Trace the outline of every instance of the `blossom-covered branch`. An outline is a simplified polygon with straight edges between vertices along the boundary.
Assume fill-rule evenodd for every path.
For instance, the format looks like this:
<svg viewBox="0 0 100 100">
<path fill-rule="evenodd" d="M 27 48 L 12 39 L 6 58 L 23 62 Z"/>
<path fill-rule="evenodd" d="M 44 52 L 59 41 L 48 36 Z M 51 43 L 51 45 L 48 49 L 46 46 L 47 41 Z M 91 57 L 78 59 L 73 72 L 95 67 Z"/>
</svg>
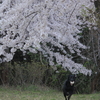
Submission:
<svg viewBox="0 0 100 100">
<path fill-rule="evenodd" d="M 55 57 L 58 64 L 63 65 L 61 66 L 68 69 L 73 73 L 80 73 L 78 72 L 88 75 L 86 74 L 91 74 L 91 70 L 89 70 L 85 68 L 80 64 L 78 64 L 73 61 L 72 60 L 72 56 L 68 54 L 64 48 L 66 45 L 71 53 L 73 53 L 77 52 L 78 55 L 82 57 L 81 53 L 80 48 L 84 49 L 88 48 L 86 46 L 79 42 L 79 38 L 80 38 L 77 33 L 79 33 L 81 28 L 80 25 L 83 24 L 83 23 L 85 19 L 83 15 L 82 17 L 82 9 L 86 8 L 86 7 L 90 9 L 94 9 L 94 3 L 89 0 L 39 0 L 1 0 L 0 5 L 0 58 L 0 62 L 3 62 L 12 60 L 15 53 L 17 49 L 19 49 L 25 53 L 27 49 L 28 50 L 33 53 L 37 53 L 37 50 L 41 51 L 45 55 L 49 54 L 49 57 L 48 57 L 50 64 L 53 64 L 53 57 Z M 59 51 L 55 52 L 52 50 L 52 46 L 48 48 L 47 43 L 51 43 L 54 46 L 59 48 L 64 54 L 63 56 Z"/>
</svg>

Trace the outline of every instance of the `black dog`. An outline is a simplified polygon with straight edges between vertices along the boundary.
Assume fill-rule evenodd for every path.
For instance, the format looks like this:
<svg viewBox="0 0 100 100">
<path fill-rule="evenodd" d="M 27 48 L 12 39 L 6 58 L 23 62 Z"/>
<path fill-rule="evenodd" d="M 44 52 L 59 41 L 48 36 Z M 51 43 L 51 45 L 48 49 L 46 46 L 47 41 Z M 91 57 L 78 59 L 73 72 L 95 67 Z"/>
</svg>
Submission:
<svg viewBox="0 0 100 100">
<path fill-rule="evenodd" d="M 75 75 L 69 75 L 67 80 L 65 82 L 63 86 L 63 92 L 65 99 L 66 100 L 70 100 L 71 95 L 73 94 L 74 88 L 75 79 Z"/>
</svg>

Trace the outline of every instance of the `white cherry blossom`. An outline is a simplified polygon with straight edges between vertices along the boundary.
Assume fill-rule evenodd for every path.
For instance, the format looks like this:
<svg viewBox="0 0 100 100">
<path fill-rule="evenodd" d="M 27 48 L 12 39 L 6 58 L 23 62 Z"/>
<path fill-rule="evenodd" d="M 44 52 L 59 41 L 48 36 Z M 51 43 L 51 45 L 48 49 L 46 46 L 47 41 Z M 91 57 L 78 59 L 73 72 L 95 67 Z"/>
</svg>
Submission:
<svg viewBox="0 0 100 100">
<path fill-rule="evenodd" d="M 79 25 L 83 24 L 85 20 L 84 16 L 82 16 L 83 10 L 84 9 L 86 10 L 86 14 L 88 15 L 88 11 L 87 11 L 86 7 L 90 9 L 95 9 L 94 4 L 94 3 L 89 0 L 1 0 L 0 3 L 0 55 L 4 57 L 0 57 L 0 62 L 9 61 L 13 59 L 14 53 L 18 49 L 19 49 L 24 52 L 28 50 L 33 53 L 36 53 L 37 50 L 41 51 L 44 55 L 46 58 L 48 53 L 49 57 L 48 58 L 51 65 L 55 64 L 53 63 L 53 57 L 55 57 L 58 64 L 63 65 L 61 66 L 68 69 L 73 73 L 82 73 L 86 75 L 91 74 L 91 70 L 89 70 L 84 67 L 80 64 L 75 63 L 72 59 L 71 55 L 65 50 L 65 45 L 69 50 L 72 54 L 73 53 L 77 52 L 78 55 L 82 57 L 81 53 L 80 48 L 84 49 L 88 48 L 87 47 L 79 42 L 79 38 L 81 38 L 76 34 L 79 33 L 81 28 Z M 58 51 L 54 53 L 53 46 L 58 47 Z M 46 43 L 51 43 L 52 45 L 51 47 L 47 47 Z M 59 49 L 65 54 L 63 55 L 60 54 Z M 4 49 L 9 49 L 10 47 L 10 51 L 8 52 Z M 90 21 L 85 23 L 89 24 L 90 26 Z M 91 23 L 91 24 L 95 24 L 93 23 Z M 43 45 L 40 44 L 43 43 Z"/>
</svg>

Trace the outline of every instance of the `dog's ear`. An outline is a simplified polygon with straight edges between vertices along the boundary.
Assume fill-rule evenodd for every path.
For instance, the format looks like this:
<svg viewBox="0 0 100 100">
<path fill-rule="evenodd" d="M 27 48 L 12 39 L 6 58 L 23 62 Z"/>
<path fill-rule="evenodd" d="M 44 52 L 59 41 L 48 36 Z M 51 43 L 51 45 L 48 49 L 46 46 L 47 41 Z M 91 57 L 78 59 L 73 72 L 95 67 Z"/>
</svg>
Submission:
<svg viewBox="0 0 100 100">
<path fill-rule="evenodd" d="M 77 74 L 75 74 L 75 77 L 77 77 Z"/>
<path fill-rule="evenodd" d="M 75 78 L 77 78 L 77 74 L 74 74 Z"/>
<path fill-rule="evenodd" d="M 68 75 L 68 80 L 70 80 L 70 75 Z"/>
</svg>

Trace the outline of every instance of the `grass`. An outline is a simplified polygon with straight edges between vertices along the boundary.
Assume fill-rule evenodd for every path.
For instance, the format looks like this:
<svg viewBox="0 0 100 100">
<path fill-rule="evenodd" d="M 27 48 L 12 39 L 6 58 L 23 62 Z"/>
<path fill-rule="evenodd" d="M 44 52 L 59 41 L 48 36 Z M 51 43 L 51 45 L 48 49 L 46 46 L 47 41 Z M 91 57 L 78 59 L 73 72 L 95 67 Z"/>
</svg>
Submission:
<svg viewBox="0 0 100 100">
<path fill-rule="evenodd" d="M 1 85 L 0 90 L 0 100 L 65 100 L 63 96 L 62 92 L 60 92 L 56 90 L 51 89 L 47 87 L 39 86 L 34 86 L 30 85 L 32 86 L 28 85 L 30 86 L 23 87 L 23 90 L 20 86 L 16 88 L 10 87 L 6 87 L 8 86 L 2 87 Z M 83 94 L 85 95 L 79 94 L 74 94 L 71 98 L 71 100 L 100 100 L 100 93 L 95 93 L 97 94 Z"/>
</svg>

